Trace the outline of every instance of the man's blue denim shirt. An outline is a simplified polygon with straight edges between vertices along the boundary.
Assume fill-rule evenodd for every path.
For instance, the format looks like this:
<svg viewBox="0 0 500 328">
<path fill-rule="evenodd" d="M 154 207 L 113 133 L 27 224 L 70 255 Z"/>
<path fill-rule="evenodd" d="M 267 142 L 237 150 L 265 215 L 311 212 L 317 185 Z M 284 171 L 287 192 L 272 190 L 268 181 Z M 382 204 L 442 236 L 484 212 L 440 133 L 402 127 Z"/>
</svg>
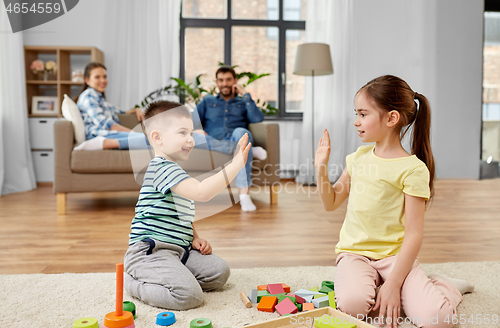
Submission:
<svg viewBox="0 0 500 328">
<path fill-rule="evenodd" d="M 255 123 L 262 122 L 264 118 L 264 114 L 260 110 L 252 99 L 248 92 L 243 97 L 237 96 L 231 98 L 226 102 L 219 93 L 217 96 L 207 95 L 203 99 L 197 106 L 197 111 L 199 115 L 199 121 L 193 114 L 194 129 L 202 129 L 209 135 L 214 138 L 219 140 L 228 139 L 231 135 L 234 129 L 239 127 L 243 128 L 247 128 L 249 123 Z"/>
</svg>

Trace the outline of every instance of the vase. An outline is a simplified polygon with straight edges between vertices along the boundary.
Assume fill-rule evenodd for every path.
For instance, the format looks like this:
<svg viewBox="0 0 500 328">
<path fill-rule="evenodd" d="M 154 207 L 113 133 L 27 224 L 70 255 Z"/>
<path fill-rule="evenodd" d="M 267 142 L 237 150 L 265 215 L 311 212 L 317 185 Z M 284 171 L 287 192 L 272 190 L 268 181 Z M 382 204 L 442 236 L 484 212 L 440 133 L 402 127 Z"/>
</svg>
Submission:
<svg viewBox="0 0 500 328">
<path fill-rule="evenodd" d="M 43 74 L 43 79 L 44 81 L 48 81 L 49 73 L 48 71 L 44 71 Z"/>
</svg>

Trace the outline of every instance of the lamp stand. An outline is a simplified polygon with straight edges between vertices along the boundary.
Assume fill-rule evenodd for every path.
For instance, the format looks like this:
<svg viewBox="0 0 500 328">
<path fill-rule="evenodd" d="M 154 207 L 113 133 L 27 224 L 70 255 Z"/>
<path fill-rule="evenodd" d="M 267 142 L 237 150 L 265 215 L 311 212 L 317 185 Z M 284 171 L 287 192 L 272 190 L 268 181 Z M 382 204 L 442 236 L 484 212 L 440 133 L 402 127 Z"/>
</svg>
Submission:
<svg viewBox="0 0 500 328">
<path fill-rule="evenodd" d="M 312 152 L 312 178 L 311 182 L 305 182 L 301 185 L 308 186 L 315 186 L 317 185 L 315 181 L 315 169 L 314 165 L 315 153 L 315 149 L 314 144 L 315 146 L 314 133 L 314 95 L 315 97 L 314 88 L 314 70 L 312 70 L 312 94 L 313 92 L 312 99 L 312 148 L 311 146 Z"/>
</svg>

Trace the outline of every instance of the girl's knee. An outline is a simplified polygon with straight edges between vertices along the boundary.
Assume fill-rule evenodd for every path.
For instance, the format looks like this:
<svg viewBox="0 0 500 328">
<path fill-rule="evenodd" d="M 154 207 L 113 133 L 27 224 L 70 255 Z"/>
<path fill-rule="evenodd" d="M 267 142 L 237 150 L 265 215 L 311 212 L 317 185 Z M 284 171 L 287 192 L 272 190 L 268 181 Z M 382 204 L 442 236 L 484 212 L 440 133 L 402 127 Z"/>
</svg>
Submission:
<svg viewBox="0 0 500 328">
<path fill-rule="evenodd" d="M 450 304 L 443 304 L 439 309 L 433 308 L 428 308 L 420 311 L 420 313 L 414 313 L 408 314 L 407 312 L 407 316 L 413 323 L 413 324 L 420 328 L 440 328 L 453 327 L 453 320 L 454 312 Z"/>
<path fill-rule="evenodd" d="M 366 316 L 370 311 L 373 306 L 374 302 L 369 299 L 366 294 L 358 293 L 352 291 L 352 292 L 339 295 L 336 293 L 336 297 L 337 308 L 341 311 L 351 316 L 356 318 L 360 318 Z"/>
</svg>

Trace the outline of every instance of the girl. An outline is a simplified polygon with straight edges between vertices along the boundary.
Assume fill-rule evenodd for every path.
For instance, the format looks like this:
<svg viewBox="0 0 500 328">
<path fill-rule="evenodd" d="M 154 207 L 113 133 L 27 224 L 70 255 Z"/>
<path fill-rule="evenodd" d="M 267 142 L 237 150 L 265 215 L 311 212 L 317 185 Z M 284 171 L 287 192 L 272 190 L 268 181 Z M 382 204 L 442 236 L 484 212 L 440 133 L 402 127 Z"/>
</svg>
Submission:
<svg viewBox="0 0 500 328">
<path fill-rule="evenodd" d="M 370 311 L 379 309 L 379 323 L 386 317 L 387 327 L 397 327 L 398 319 L 401 324 L 400 312 L 402 308 L 417 327 L 451 327 L 457 306 L 462 298 L 461 293 L 472 291 L 473 286 L 464 281 L 435 275 L 429 279 L 419 265 L 417 257 L 422 242 L 424 213 L 427 203 L 433 198 L 434 190 L 433 185 L 435 166 L 430 143 L 430 108 L 426 97 L 413 91 L 406 82 L 395 76 L 385 75 L 370 81 L 357 92 L 355 99 L 355 110 L 357 117 L 354 124 L 362 141 L 376 144 L 360 147 L 346 158 L 346 169 L 332 188 L 328 178 L 327 167 L 330 151 L 330 139 L 326 128 L 319 144 L 315 158 L 319 196 L 326 211 L 334 211 L 349 197 L 346 216 L 335 251 L 339 254 L 336 261 L 335 292 L 337 305 L 340 310 L 357 318 L 365 317 Z M 412 155 L 408 154 L 401 145 L 401 140 L 413 123 Z M 381 286 L 377 296 L 375 289 Z"/>
<path fill-rule="evenodd" d="M 110 104 L 106 99 L 104 93 L 107 86 L 107 76 L 105 66 L 99 63 L 93 62 L 86 66 L 84 73 L 84 84 L 81 93 L 75 100 L 82 115 L 83 120 L 85 124 L 86 136 L 87 141 L 79 145 L 75 150 L 125 149 L 130 149 L 145 148 L 149 145 L 143 133 L 131 134 L 131 130 L 119 124 L 117 113 L 136 114 L 140 123 L 144 116 L 140 108 L 132 109 L 126 112 Z"/>
</svg>

